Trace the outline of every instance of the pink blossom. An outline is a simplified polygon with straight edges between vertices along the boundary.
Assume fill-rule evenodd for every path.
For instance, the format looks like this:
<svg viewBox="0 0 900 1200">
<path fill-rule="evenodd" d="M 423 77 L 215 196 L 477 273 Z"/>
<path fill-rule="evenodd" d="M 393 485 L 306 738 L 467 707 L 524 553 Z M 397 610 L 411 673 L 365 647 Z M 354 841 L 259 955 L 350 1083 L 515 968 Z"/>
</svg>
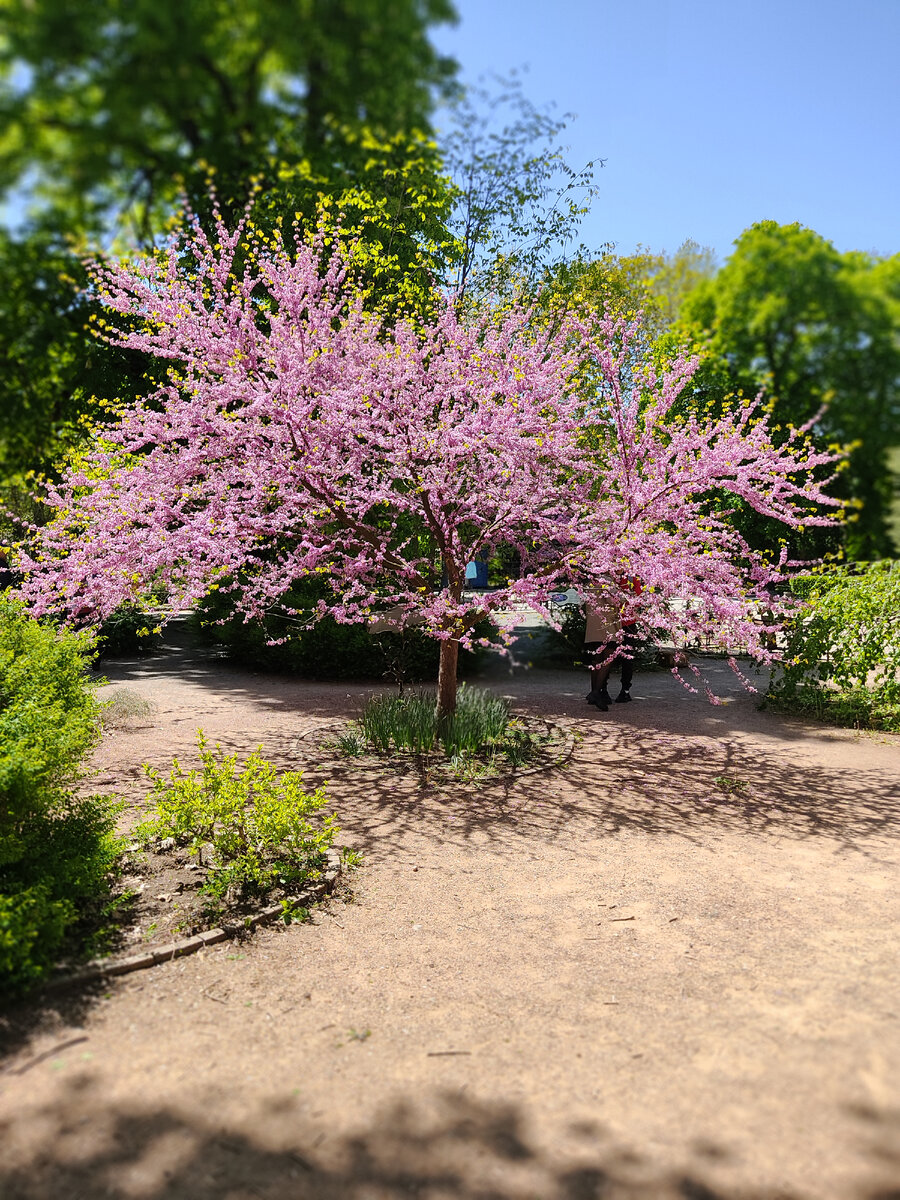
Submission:
<svg viewBox="0 0 900 1200">
<path fill-rule="evenodd" d="M 836 504 L 815 480 L 835 457 L 814 451 L 800 432 L 776 447 L 761 406 L 753 402 L 713 421 L 692 413 L 676 421 L 672 408 L 690 384 L 697 360 L 681 357 L 657 372 L 642 361 L 638 327 L 620 321 L 568 319 L 559 330 L 543 330 L 523 308 L 464 321 L 450 297 L 437 299 L 435 318 L 423 328 L 403 319 L 388 325 L 366 310 L 339 256 L 325 257 L 322 243 L 292 251 L 256 236 L 245 222 L 231 232 L 219 222 L 212 241 L 195 221 L 162 252 L 127 263 L 94 263 L 92 277 L 119 331 L 106 334 L 110 342 L 172 362 L 169 378 L 100 432 L 93 451 L 45 497 L 57 516 L 20 546 L 17 565 L 29 574 L 22 590 L 36 614 L 62 610 L 74 618 L 97 620 L 160 581 L 176 606 L 192 604 L 227 576 L 247 581 L 235 598 L 248 619 L 273 611 L 296 580 L 309 574 L 326 581 L 331 593 L 304 622 L 329 613 L 342 623 L 366 620 L 387 609 L 444 643 L 455 674 L 456 647 L 471 644 L 476 621 L 516 602 L 528 603 L 552 621 L 548 595 L 566 586 L 614 596 L 639 632 L 667 628 L 679 647 L 708 634 L 765 662 L 774 658 L 758 612 L 775 604 L 767 589 L 791 568 L 787 556 L 771 564 L 732 529 L 720 498 L 726 493 L 790 527 L 830 523 L 822 507 Z M 522 576 L 492 592 L 468 595 L 463 589 L 466 564 L 506 544 L 519 548 Z M 618 582 L 635 576 L 643 582 L 640 596 Z"/>
</svg>

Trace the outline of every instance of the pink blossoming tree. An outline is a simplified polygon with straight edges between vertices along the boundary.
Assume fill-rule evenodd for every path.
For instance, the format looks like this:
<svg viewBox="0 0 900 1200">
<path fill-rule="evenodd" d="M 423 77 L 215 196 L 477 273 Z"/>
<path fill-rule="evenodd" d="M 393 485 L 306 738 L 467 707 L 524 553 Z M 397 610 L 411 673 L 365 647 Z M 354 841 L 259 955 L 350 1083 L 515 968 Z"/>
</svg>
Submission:
<svg viewBox="0 0 900 1200">
<path fill-rule="evenodd" d="M 248 619 L 277 608 L 291 585 L 312 574 L 324 582 L 326 594 L 307 621 L 328 613 L 347 623 L 390 611 L 393 621 L 416 624 L 440 642 L 439 715 L 454 711 L 458 646 L 472 644 L 479 619 L 522 601 L 547 614 L 550 593 L 567 586 L 616 600 L 641 629 L 669 628 L 679 645 L 708 633 L 766 662 L 772 624 L 760 624 L 758 613 L 774 604 L 766 589 L 789 567 L 754 554 L 727 522 L 729 494 L 791 527 L 829 521 L 819 477 L 832 458 L 812 451 L 801 433 L 776 447 L 757 404 L 707 423 L 675 403 L 689 386 L 695 363 L 681 358 L 659 373 L 640 359 L 638 330 L 622 323 L 568 320 L 561 329 L 543 330 L 521 309 L 463 321 L 450 299 L 438 299 L 430 322 L 382 321 L 366 309 L 338 254 L 326 255 L 323 243 L 292 251 L 254 234 L 247 221 L 208 237 L 195 221 L 160 253 L 125 264 L 96 264 L 93 275 L 114 321 L 109 340 L 172 361 L 169 379 L 102 432 L 95 450 L 47 496 L 56 518 L 19 547 L 18 566 L 28 574 L 22 590 L 36 613 L 65 611 L 74 619 L 96 621 L 161 580 L 178 606 L 198 600 L 219 580 L 241 578 L 237 602 Z M 519 549 L 522 575 L 496 591 L 471 595 L 464 590 L 466 564 L 504 545 Z M 620 582 L 635 575 L 643 582 L 638 596 Z"/>
</svg>

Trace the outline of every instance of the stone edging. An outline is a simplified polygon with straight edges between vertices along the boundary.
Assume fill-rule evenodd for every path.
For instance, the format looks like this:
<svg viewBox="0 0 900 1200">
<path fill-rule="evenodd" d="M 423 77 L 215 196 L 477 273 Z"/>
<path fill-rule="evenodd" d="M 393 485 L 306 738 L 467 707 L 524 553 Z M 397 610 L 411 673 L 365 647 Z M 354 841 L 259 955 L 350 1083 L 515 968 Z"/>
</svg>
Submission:
<svg viewBox="0 0 900 1200">
<path fill-rule="evenodd" d="M 120 959 L 94 960 L 74 972 L 63 974 L 44 981 L 43 988 L 53 989 L 83 984 L 148 968 L 181 957 L 195 953 L 203 948 L 226 940 L 281 916 L 283 909 L 281 903 L 269 906 L 244 920 L 225 927 L 217 927 L 143 953 Z M 341 854 L 332 848 L 326 851 L 327 866 L 320 881 L 290 899 L 294 903 L 301 906 L 320 900 L 332 892 L 341 874 Z"/>
</svg>

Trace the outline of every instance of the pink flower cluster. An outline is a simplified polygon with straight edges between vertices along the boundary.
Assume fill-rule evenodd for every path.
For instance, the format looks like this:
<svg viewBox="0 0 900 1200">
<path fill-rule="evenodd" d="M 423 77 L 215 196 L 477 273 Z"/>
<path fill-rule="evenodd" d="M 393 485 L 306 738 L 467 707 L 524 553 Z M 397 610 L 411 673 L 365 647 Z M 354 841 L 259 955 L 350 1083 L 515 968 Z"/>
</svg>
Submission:
<svg viewBox="0 0 900 1200">
<path fill-rule="evenodd" d="M 241 227 L 207 236 L 196 221 L 163 251 L 127 264 L 96 264 L 93 278 L 118 327 L 109 340 L 171 362 L 169 378 L 102 432 L 94 450 L 47 498 L 57 517 L 19 549 L 18 566 L 29 573 L 22 590 L 34 612 L 62 611 L 94 621 L 156 583 L 165 585 L 175 605 L 192 604 L 225 577 L 243 579 L 239 602 L 248 618 L 271 611 L 297 579 L 314 574 L 331 589 L 316 611 L 348 623 L 388 610 L 442 640 L 468 644 L 477 620 L 523 600 L 549 616 L 548 597 L 562 587 L 615 595 L 641 629 L 669 629 L 678 645 L 709 634 L 767 661 L 773 599 L 767 589 L 789 566 L 786 553 L 774 564 L 750 549 L 727 521 L 728 495 L 789 526 L 830 523 L 822 508 L 833 504 L 815 480 L 834 457 L 813 451 L 800 432 L 777 446 L 757 403 L 710 421 L 676 403 L 689 387 L 697 363 L 682 357 L 658 373 L 642 360 L 638 329 L 620 322 L 574 320 L 547 331 L 523 308 L 464 321 L 447 297 L 425 329 L 403 320 L 387 324 L 367 310 L 337 256 L 327 257 L 321 243 L 289 252 Z M 494 592 L 464 592 L 465 565 L 507 544 L 519 549 L 522 574 Z M 644 585 L 639 596 L 619 582 L 637 576 Z"/>
</svg>

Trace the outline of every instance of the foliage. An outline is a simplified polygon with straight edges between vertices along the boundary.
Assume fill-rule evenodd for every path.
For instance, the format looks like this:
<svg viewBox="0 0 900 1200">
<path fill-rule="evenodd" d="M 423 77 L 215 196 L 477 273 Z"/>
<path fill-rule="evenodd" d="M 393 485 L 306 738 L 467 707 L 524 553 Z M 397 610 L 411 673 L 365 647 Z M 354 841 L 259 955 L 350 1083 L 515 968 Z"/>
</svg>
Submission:
<svg viewBox="0 0 900 1200">
<path fill-rule="evenodd" d="M 193 625 L 201 637 L 226 647 L 229 657 L 240 664 L 260 670 L 328 680 L 361 679 L 388 680 L 398 686 L 401 695 L 407 685 L 437 679 L 439 664 L 439 644 L 415 626 L 374 632 L 367 623 L 342 624 L 327 616 L 314 621 L 315 602 L 328 592 L 310 580 L 290 590 L 283 599 L 283 605 L 274 607 L 262 620 L 244 620 L 235 610 L 235 604 L 224 589 L 215 589 L 199 602 L 193 614 Z M 472 631 L 476 641 L 471 649 L 459 649 L 458 671 L 461 676 L 477 672 L 487 652 L 484 646 L 496 643 L 497 629 L 490 620 L 481 620 Z M 310 624 L 280 611 L 297 611 L 297 604 L 304 604 Z"/>
<path fill-rule="evenodd" d="M 371 633 L 369 622 L 339 623 L 329 616 L 316 619 L 316 604 L 329 594 L 327 586 L 314 578 L 293 586 L 260 619 L 244 620 L 238 600 L 225 583 L 208 593 L 195 608 L 194 621 L 202 635 L 227 647 L 229 656 L 236 662 L 261 670 L 298 675 L 315 679 L 388 679 L 400 686 L 437 678 L 440 651 L 436 641 L 414 627 Z M 460 653 L 459 672 L 475 671 L 483 653 L 479 646 Z M 478 639 L 491 639 L 494 627 L 485 621 L 476 629 Z"/>
<path fill-rule="evenodd" d="M 134 601 L 127 601 L 120 605 L 103 621 L 97 633 L 96 646 L 98 658 L 140 655 L 152 652 L 158 641 L 157 619 L 141 604 Z"/>
<path fill-rule="evenodd" d="M 539 109 L 524 95 L 520 81 L 516 76 L 500 81 L 502 91 L 496 95 L 478 87 L 460 91 L 453 105 L 451 123 L 441 140 L 446 168 L 454 184 L 455 208 L 451 224 L 460 245 L 452 281 L 454 293 L 461 298 L 473 289 L 482 298 L 514 288 L 533 292 L 536 285 L 561 262 L 578 250 L 573 243 L 595 192 L 593 161 L 576 170 L 567 162 L 560 140 L 571 114 L 558 118 Z"/>
<path fill-rule="evenodd" d="M 322 201 L 344 211 L 348 235 L 360 233 L 359 257 L 379 294 L 408 307 L 423 296 L 422 279 L 429 271 L 442 272 L 455 244 L 443 224 L 451 199 L 428 128 L 435 95 L 450 90 L 456 65 L 429 44 L 432 27 L 456 19 L 450 0 L 248 0 L 237 7 L 228 0 L 202 0 L 188 5 L 162 0 L 72 6 L 59 0 L 9 0 L 3 5 L 0 73 L 0 195 L 29 203 L 29 220 L 15 236 L 0 231 L 0 502 L 31 520 L 28 474 L 55 474 L 69 453 L 81 449 L 104 414 L 103 400 L 133 402 L 149 364 L 134 372 L 134 355 L 94 341 L 85 331 L 97 308 L 81 265 L 85 242 L 154 244 L 164 235 L 181 191 L 205 214 L 210 176 L 216 179 L 222 206 L 232 215 L 242 210 L 252 183 L 262 192 L 259 218 L 282 223 L 297 211 L 310 218 Z"/>
<path fill-rule="evenodd" d="M 610 251 L 590 260 L 579 257 L 560 263 L 550 270 L 538 300 L 540 310 L 550 316 L 570 307 L 579 312 L 598 312 L 604 315 L 631 320 L 640 314 L 644 328 L 652 338 L 662 338 L 677 320 L 685 300 L 701 282 L 715 274 L 715 258 L 712 251 L 688 239 L 674 254 L 656 253 L 640 248 L 631 256 L 619 256 Z"/>
<path fill-rule="evenodd" d="M 366 129 L 341 131 L 343 139 L 354 151 L 339 162 L 330 164 L 327 171 L 316 170 L 310 160 L 284 162 L 278 165 L 277 178 L 256 197 L 252 220 L 262 231 L 276 232 L 288 245 L 293 241 L 297 220 L 310 230 L 325 226 L 365 285 L 366 303 L 389 314 L 430 314 L 433 280 L 446 278 L 462 255 L 462 246 L 450 223 L 455 193 L 435 142 L 423 134 L 400 132 L 388 137 Z"/>
<path fill-rule="evenodd" d="M 900 635 L 897 628 L 900 611 L 900 567 L 895 561 L 830 569 L 795 578 L 790 586 L 802 603 L 787 628 L 783 667 L 773 682 L 768 699 L 775 706 L 790 706 L 839 723 L 900 727 Z"/>
<path fill-rule="evenodd" d="M 0 797 L 0 863 L 18 857 L 17 832 L 20 823 L 62 801 L 79 777 L 78 764 L 96 742 L 99 706 L 85 679 L 86 660 L 90 650 L 90 640 L 66 630 L 56 631 L 27 617 L 21 607 L 8 598 L 0 597 Z"/>
<path fill-rule="evenodd" d="M 79 926 L 89 911 L 102 909 L 109 897 L 109 878 L 114 869 L 119 846 L 113 832 L 117 807 L 101 797 L 78 798 L 74 790 L 80 778 L 80 763 L 98 737 L 98 705 L 84 678 L 90 644 L 80 635 L 52 629 L 28 618 L 10 599 L 0 597 L 0 990 L 20 991 L 41 978 L 54 963 L 64 946 L 76 951 L 87 935 L 87 925 Z"/>
<path fill-rule="evenodd" d="M 80 256 L 59 238 L 39 231 L 14 238 L 0 231 L 0 486 L 5 504 L 24 517 L 40 520 L 40 514 L 29 511 L 27 477 L 30 472 L 54 474 L 69 454 L 79 451 L 115 406 L 144 392 L 155 367 L 146 357 L 96 338 L 102 316 Z M 343 137 L 355 147 L 355 156 L 326 172 L 316 172 L 308 160 L 280 163 L 265 189 L 258 180 L 254 219 L 263 235 L 278 230 L 291 241 L 295 216 L 326 222 L 365 281 L 370 304 L 395 312 L 413 313 L 429 306 L 432 277 L 443 277 L 459 256 L 458 245 L 447 225 L 453 196 L 434 143 L 422 135 L 399 133 L 391 137 L 347 130 Z M 242 204 L 250 185 L 242 181 L 239 192 Z"/>
<path fill-rule="evenodd" d="M 900 734 L 900 701 L 889 699 L 881 692 L 872 692 L 865 688 L 854 688 L 844 691 L 835 691 L 812 685 L 800 687 L 792 695 L 777 689 L 767 694 L 763 707 L 794 717 L 805 717 L 831 725 L 859 729 L 883 730 Z"/>
<path fill-rule="evenodd" d="M 110 888 L 116 875 L 123 841 L 113 832 L 120 807 L 105 797 L 69 798 L 19 824 L 15 841 L 20 857 L 12 862 L 5 853 L 0 864 L 0 993 L 23 991 L 46 975 L 64 953 L 77 955 L 100 948 L 105 916 L 115 907 Z"/>
<path fill-rule="evenodd" d="M 782 226 L 768 220 L 749 227 L 736 242 L 734 253 L 714 278 L 701 282 L 685 300 L 683 331 L 705 345 L 709 363 L 697 376 L 698 403 L 738 391 L 753 395 L 764 386 L 769 397 L 775 429 L 812 422 L 823 405 L 827 406 L 814 428 L 819 441 L 851 446 L 848 468 L 837 493 L 862 505 L 846 529 L 846 551 L 854 558 L 876 558 L 893 553 L 885 521 L 891 501 L 891 478 L 886 459 L 888 447 L 900 441 L 900 339 L 900 255 L 881 260 L 856 252 L 842 254 L 818 234 L 797 224 Z M 756 540 L 774 540 L 778 533 L 763 527 Z"/>
<path fill-rule="evenodd" d="M 503 741 L 509 724 L 509 710 L 505 701 L 482 689 L 464 687 L 459 691 L 456 709 L 450 720 L 442 721 L 436 716 L 435 695 L 425 692 L 411 692 L 404 695 L 384 695 L 375 697 L 368 702 L 360 720 L 360 726 L 367 741 L 379 753 L 387 754 L 394 750 L 416 754 L 427 754 L 439 743 L 448 757 L 480 751 Z"/>
<path fill-rule="evenodd" d="M 814 452 L 797 432 L 775 444 L 767 421 L 752 403 L 713 419 L 671 414 L 698 365 L 682 356 L 658 371 L 633 325 L 570 317 L 557 329 L 537 328 L 519 306 L 469 317 L 439 295 L 430 322 L 382 321 L 359 300 L 338 254 L 322 265 L 323 246 L 286 247 L 219 222 L 213 242 L 196 222 L 157 255 L 94 269 L 108 309 L 129 323 L 114 342 L 173 362 L 168 382 L 125 410 L 98 450 L 46 496 L 57 517 L 18 552 L 18 565 L 31 574 L 23 589 L 38 613 L 62 610 L 102 617 L 155 580 L 164 583 L 175 605 L 197 601 L 219 579 L 242 576 L 238 607 L 248 617 L 263 617 L 299 579 L 317 578 L 326 589 L 312 616 L 350 624 L 390 613 L 399 627 L 414 625 L 440 642 L 439 703 L 445 717 L 454 710 L 458 646 L 473 646 L 479 621 L 522 600 L 546 613 L 549 596 L 561 583 L 619 604 L 639 631 L 667 626 L 680 643 L 714 631 L 768 661 L 767 631 L 754 621 L 755 605 L 788 564 L 754 553 L 728 520 L 729 495 L 790 527 L 831 523 L 820 508 L 829 502 L 815 478 L 835 457 Z M 466 563 L 490 558 L 504 544 L 519 551 L 521 577 L 492 592 L 464 593 Z M 644 591 L 637 597 L 617 581 L 640 576 Z"/>
<path fill-rule="evenodd" d="M 220 900 L 264 895 L 274 888 L 295 889 L 318 877 L 328 850 L 338 830 L 334 815 L 311 820 L 327 803 L 325 787 L 304 793 L 301 774 L 293 772 L 278 774 L 274 765 L 262 758 L 262 747 L 249 757 L 242 771 L 238 771 L 236 755 L 222 756 L 218 745 L 212 750 L 199 730 L 198 744 L 202 768 L 183 772 L 176 758 L 168 780 L 150 767 L 144 768 L 153 785 L 150 796 L 155 811 L 137 830 L 143 840 L 172 837 L 208 870 L 203 891 Z"/>
<path fill-rule="evenodd" d="M 0 53 L 0 190 L 27 184 L 53 220 L 67 228 L 103 229 L 113 212 L 128 218 L 139 237 L 148 245 L 171 210 L 180 177 L 204 179 L 206 167 L 214 169 L 225 194 L 268 166 L 274 150 L 282 160 L 308 158 L 319 169 L 352 153 L 339 130 L 367 125 L 390 134 L 427 126 L 435 88 L 448 85 L 456 65 L 435 52 L 427 37 L 430 27 L 456 18 L 449 0 L 313 0 L 248 0 L 237 6 L 227 0 L 142 0 L 108 5 L 102 14 L 92 5 L 69 5 L 60 0 L 7 0 Z"/>
<path fill-rule="evenodd" d="M 40 231 L 15 239 L 0 230 L 0 465 L 0 484 L 5 490 L 4 502 L 20 508 L 10 487 L 23 486 L 27 471 L 49 471 L 85 439 L 94 423 L 106 416 L 106 407 L 100 398 L 133 397 L 145 383 L 146 357 L 96 342 L 87 332 L 87 325 L 99 309 L 95 299 L 82 290 L 88 282 L 80 257 L 59 239 Z"/>
</svg>

